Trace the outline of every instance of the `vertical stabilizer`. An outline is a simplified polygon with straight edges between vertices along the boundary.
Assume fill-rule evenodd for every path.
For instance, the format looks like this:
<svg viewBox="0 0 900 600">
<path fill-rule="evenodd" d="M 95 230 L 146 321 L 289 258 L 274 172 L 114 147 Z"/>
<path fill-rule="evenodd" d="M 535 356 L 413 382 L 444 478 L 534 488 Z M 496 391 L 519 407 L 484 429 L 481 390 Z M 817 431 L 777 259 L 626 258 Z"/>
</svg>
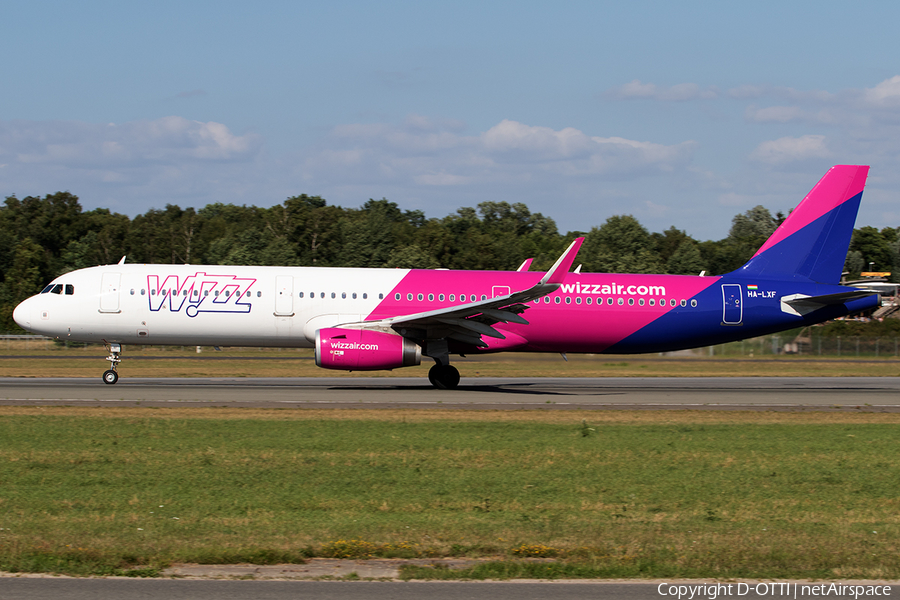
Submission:
<svg viewBox="0 0 900 600">
<path fill-rule="evenodd" d="M 831 168 L 772 235 L 746 264 L 733 273 L 740 276 L 774 279 L 800 279 L 829 284 L 839 284 L 869 167 L 865 166 L 839 165 Z"/>
</svg>

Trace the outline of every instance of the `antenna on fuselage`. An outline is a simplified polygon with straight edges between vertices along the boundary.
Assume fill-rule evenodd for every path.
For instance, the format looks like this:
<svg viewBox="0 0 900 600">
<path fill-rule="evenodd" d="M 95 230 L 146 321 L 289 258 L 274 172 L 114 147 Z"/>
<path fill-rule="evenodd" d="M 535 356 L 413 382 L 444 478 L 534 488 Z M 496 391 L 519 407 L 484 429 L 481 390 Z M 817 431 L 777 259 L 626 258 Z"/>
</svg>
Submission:
<svg viewBox="0 0 900 600">
<path fill-rule="evenodd" d="M 120 265 L 121 265 L 125 264 L 126 256 L 123 256 L 117 264 Z"/>
</svg>

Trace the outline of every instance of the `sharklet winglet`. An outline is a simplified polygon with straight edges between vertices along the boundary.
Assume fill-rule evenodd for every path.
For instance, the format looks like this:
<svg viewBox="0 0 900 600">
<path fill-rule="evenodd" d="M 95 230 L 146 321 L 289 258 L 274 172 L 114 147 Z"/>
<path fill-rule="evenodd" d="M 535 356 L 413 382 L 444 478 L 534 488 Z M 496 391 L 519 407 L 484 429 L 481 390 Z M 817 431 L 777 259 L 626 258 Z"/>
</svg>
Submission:
<svg viewBox="0 0 900 600">
<path fill-rule="evenodd" d="M 581 246 L 584 241 L 583 236 L 575 239 L 561 256 L 557 260 L 540 281 L 540 285 L 560 285 L 565 278 L 574 261 Z"/>
</svg>

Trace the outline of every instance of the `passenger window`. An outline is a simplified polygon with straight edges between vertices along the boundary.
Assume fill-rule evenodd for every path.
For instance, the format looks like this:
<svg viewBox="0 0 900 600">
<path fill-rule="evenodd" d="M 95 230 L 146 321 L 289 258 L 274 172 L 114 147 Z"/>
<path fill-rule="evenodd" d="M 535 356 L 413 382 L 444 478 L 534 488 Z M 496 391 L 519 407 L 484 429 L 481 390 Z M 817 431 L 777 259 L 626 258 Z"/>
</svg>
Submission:
<svg viewBox="0 0 900 600">
<path fill-rule="evenodd" d="M 352 299 L 357 299 L 357 293 L 353 292 L 355 293 L 352 293 Z"/>
<path fill-rule="evenodd" d="M 554 298 L 554 302 L 557 304 L 560 304 L 561 302 L 561 298 L 558 296 Z"/>
<path fill-rule="evenodd" d="M 209 295 L 209 290 L 204 290 L 204 297 L 208 297 Z"/>
<path fill-rule="evenodd" d="M 486 300 L 486 295 L 481 295 L 481 299 L 482 301 Z"/>
<path fill-rule="evenodd" d="M 688 302 L 684 299 L 680 300 L 680 306 L 682 307 L 686 307 L 687 303 Z"/>
<path fill-rule="evenodd" d="M 134 295 L 135 294 L 135 290 L 134 289 L 130 289 L 130 295 Z M 72 295 L 68 293 L 68 290 L 67 289 L 67 294 Z"/>
<path fill-rule="evenodd" d="M 302 292 L 299 292 L 299 298 L 304 298 L 304 292 L 300 291 Z M 258 293 L 259 295 L 259 292 Z"/>
<path fill-rule="evenodd" d="M 422 301 L 424 298 L 423 294 L 419 293 L 418 295 L 417 293 L 417 299 L 418 301 Z"/>
<path fill-rule="evenodd" d="M 477 296 L 474 294 L 473 293 L 470 297 L 470 301 L 473 302 L 477 301 Z"/>
<path fill-rule="evenodd" d="M 655 299 L 650 299 L 649 302 L 649 306 L 653 307 L 654 305 L 655 307 Z"/>
<path fill-rule="evenodd" d="M 395 293 L 395 300 L 398 301 L 401 299 L 401 294 L 397 293 Z"/>
<path fill-rule="evenodd" d="M 407 293 L 407 301 L 412 301 L 413 297 L 413 294 L 411 293 Z"/>
<path fill-rule="evenodd" d="M 634 298 L 629 298 L 628 301 L 629 306 L 633 306 L 634 304 Z"/>
<path fill-rule="evenodd" d="M 325 298 L 325 292 L 320 292 L 320 298 L 323 299 Z"/>
<path fill-rule="evenodd" d="M 582 302 L 582 301 L 581 297 L 576 297 L 576 304 L 580 305 Z"/>
<path fill-rule="evenodd" d="M 572 303 L 571 297 L 566 297 L 566 304 L 571 304 L 571 301 Z"/>
<path fill-rule="evenodd" d="M 607 304 L 611 306 L 612 305 L 614 304 L 614 299 L 613 297 L 609 297 L 607 300 Z"/>
<path fill-rule="evenodd" d="M 257 293 L 257 297 L 261 297 L 262 294 L 261 291 L 258 291 Z M 301 293 L 301 298 L 302 296 L 302 291 Z"/>
<path fill-rule="evenodd" d="M 145 289 L 141 289 L 141 296 L 144 296 L 146 291 Z"/>
<path fill-rule="evenodd" d="M 677 302 L 676 301 L 674 298 L 670 300 L 670 305 L 673 307 L 675 307 Z"/>
<path fill-rule="evenodd" d="M 639 299 L 639 304 L 640 306 L 644 306 L 645 302 L 646 301 L 642 298 Z"/>
<path fill-rule="evenodd" d="M 346 293 L 344 292 L 343 291 L 341 295 L 342 299 L 346 299 Z"/>
<path fill-rule="evenodd" d="M 65 287 L 65 295 L 74 295 L 74 285 L 72 284 L 66 284 Z M 134 290 L 132 290 L 131 293 L 134 294 Z"/>
<path fill-rule="evenodd" d="M 697 301 L 696 299 L 692 299 L 691 302 L 691 306 L 693 307 L 697 307 Z"/>
<path fill-rule="evenodd" d="M 587 297 L 586 299 L 586 303 L 587 305 L 591 305 L 592 303 L 592 299 L 591 297 Z"/>
<path fill-rule="evenodd" d="M 428 296 L 428 300 L 431 301 L 435 300 L 434 299 L 434 294 L 429 294 Z"/>
<path fill-rule="evenodd" d="M 157 295 L 156 294 L 156 290 L 155 289 L 151 289 L 150 291 L 150 295 L 153 296 Z"/>
<path fill-rule="evenodd" d="M 450 302 L 454 302 L 455 300 L 455 294 L 450 294 L 449 296 L 449 300 Z"/>
<path fill-rule="evenodd" d="M 624 299 L 620 297 L 620 298 L 617 299 L 617 304 L 620 306 L 624 305 Z"/>
<path fill-rule="evenodd" d="M 544 303 L 550 303 L 550 299 L 549 296 L 544 296 Z"/>
<path fill-rule="evenodd" d="M 215 291 L 214 294 L 215 297 L 218 297 L 219 295 L 219 291 Z"/>
<path fill-rule="evenodd" d="M 444 294 L 440 294 L 439 297 L 439 301 L 443 302 L 445 298 Z"/>
</svg>

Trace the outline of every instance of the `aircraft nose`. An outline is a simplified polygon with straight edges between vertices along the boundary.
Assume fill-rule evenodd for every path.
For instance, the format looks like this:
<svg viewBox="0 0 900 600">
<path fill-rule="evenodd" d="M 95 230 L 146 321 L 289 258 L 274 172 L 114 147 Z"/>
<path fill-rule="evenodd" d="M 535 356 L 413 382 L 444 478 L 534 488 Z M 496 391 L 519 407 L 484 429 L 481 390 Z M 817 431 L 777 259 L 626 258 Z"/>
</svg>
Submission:
<svg viewBox="0 0 900 600">
<path fill-rule="evenodd" d="M 30 330 L 31 326 L 31 304 L 29 300 L 25 300 L 17 305 L 13 313 L 13 319 L 22 329 Z"/>
</svg>

